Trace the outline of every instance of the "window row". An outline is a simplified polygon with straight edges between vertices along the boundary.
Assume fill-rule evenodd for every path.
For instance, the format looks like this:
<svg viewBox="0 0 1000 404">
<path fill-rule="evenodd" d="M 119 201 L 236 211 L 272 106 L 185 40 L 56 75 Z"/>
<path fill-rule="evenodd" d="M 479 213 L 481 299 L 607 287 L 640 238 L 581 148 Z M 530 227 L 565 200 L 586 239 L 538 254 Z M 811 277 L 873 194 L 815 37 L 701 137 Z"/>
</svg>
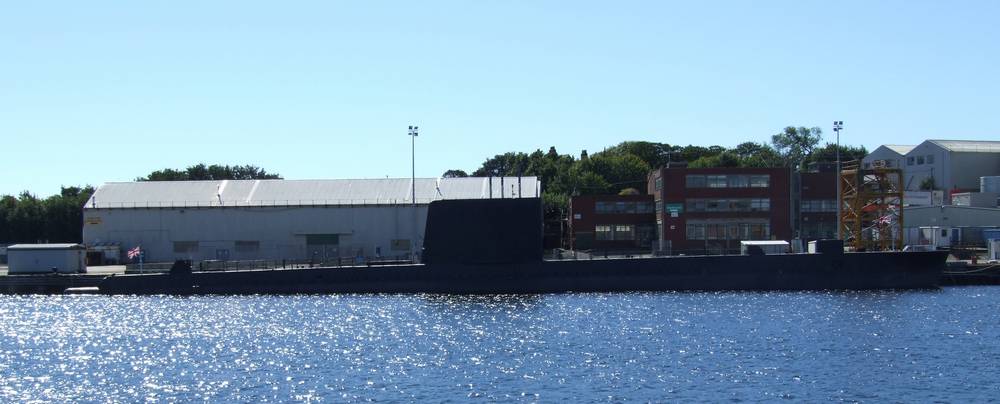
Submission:
<svg viewBox="0 0 1000 404">
<path fill-rule="evenodd" d="M 769 187 L 770 175 L 743 175 L 739 174 L 719 175 L 704 175 L 696 174 L 696 175 L 686 175 L 686 188 L 765 188 Z"/>
<path fill-rule="evenodd" d="M 770 225 L 759 223 L 695 223 L 686 225 L 686 238 L 689 240 L 761 240 L 770 239 Z"/>
<path fill-rule="evenodd" d="M 767 198 L 732 198 L 728 199 L 686 199 L 686 207 L 689 212 L 765 212 L 770 210 L 770 200 Z"/>
<path fill-rule="evenodd" d="M 934 164 L 934 157 L 933 153 L 928 155 L 912 156 L 907 156 L 907 166 L 917 165 L 930 164 Z"/>
<path fill-rule="evenodd" d="M 837 209 L 836 204 L 836 200 L 802 200 L 800 207 L 801 212 L 836 212 Z"/>
<path fill-rule="evenodd" d="M 645 214 L 654 213 L 654 206 L 653 202 L 645 201 L 629 201 L 605 202 L 597 201 L 595 207 L 595 213 L 600 214 Z"/>
<path fill-rule="evenodd" d="M 635 240 L 635 226 L 626 224 L 612 225 L 604 224 L 606 225 L 595 225 L 595 236 L 596 240 Z"/>
</svg>

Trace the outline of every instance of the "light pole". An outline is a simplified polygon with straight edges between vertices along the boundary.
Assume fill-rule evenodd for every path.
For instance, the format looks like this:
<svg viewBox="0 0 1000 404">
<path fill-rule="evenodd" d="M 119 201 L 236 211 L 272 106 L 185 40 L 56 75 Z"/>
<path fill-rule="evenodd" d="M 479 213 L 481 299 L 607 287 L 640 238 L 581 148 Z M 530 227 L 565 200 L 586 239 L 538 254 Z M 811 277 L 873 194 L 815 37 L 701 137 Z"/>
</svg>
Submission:
<svg viewBox="0 0 1000 404">
<path fill-rule="evenodd" d="M 418 126 L 412 125 L 408 127 L 408 133 L 411 137 L 411 202 L 414 206 L 416 205 L 415 194 L 415 139 L 418 135 Z"/>
<path fill-rule="evenodd" d="M 839 140 L 840 136 L 840 132 L 843 128 L 843 121 L 834 121 L 833 125 L 833 129 L 836 134 L 836 193 L 837 215 L 836 221 L 837 231 L 837 239 L 842 240 L 842 209 L 841 186 L 841 172 L 840 149 L 840 145 Z"/>
</svg>

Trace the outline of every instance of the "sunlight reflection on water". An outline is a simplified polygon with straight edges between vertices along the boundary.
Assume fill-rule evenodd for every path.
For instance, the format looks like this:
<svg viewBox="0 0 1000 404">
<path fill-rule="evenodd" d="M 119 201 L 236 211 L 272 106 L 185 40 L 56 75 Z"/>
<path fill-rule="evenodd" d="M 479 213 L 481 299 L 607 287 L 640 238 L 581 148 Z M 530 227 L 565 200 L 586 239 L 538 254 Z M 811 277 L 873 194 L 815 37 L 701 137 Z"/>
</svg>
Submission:
<svg viewBox="0 0 1000 404">
<path fill-rule="evenodd" d="M 782 398 L 801 400 L 972 400 L 1000 396 L 991 376 L 997 374 L 1000 345 L 1000 289 L 981 287 L 917 292 L 800 293 L 662 293 L 501 296 L 376 295 L 184 297 L 0 296 L 0 401 L 133 401 L 150 399 L 172 401 L 358 401 L 471 399 L 535 401 L 574 400 L 756 400 Z"/>
</svg>

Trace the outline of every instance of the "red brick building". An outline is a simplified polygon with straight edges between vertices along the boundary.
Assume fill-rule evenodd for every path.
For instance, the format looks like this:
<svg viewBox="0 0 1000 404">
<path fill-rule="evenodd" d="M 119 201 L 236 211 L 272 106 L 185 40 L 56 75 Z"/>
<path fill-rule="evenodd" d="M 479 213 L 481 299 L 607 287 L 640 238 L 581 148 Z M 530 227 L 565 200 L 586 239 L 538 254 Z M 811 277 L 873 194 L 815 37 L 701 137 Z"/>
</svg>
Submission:
<svg viewBox="0 0 1000 404">
<path fill-rule="evenodd" d="M 800 229 L 799 237 L 806 241 L 824 238 L 837 238 L 836 197 L 836 174 L 834 170 L 825 172 L 800 173 L 799 199 L 799 203 L 795 204 L 798 208 L 796 213 L 798 217 L 794 221 L 799 224 L 793 227 Z"/>
<path fill-rule="evenodd" d="M 790 170 L 786 168 L 662 168 L 652 172 L 648 179 L 648 189 L 654 200 L 658 246 L 659 251 L 673 254 L 738 253 L 741 240 L 763 240 L 778 239 L 788 240 L 792 238 L 792 191 Z"/>
<path fill-rule="evenodd" d="M 570 249 L 577 250 L 614 251 L 649 251 L 656 239 L 653 196 L 649 195 L 594 195 L 592 196 L 578 196 L 570 198 L 568 219 L 570 239 Z"/>
</svg>

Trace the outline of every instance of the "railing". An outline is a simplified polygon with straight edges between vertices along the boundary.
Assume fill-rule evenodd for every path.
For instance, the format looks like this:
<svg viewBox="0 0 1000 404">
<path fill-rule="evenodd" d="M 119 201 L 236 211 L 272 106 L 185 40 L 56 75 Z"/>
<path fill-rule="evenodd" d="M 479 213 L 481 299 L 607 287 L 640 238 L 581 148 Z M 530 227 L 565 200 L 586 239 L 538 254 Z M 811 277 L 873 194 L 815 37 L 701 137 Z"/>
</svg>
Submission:
<svg viewBox="0 0 1000 404">
<path fill-rule="evenodd" d="M 352 267 L 363 266 L 368 267 L 413 264 L 409 256 L 373 257 L 363 256 L 365 257 L 337 257 L 326 259 L 282 259 L 260 260 L 204 260 L 192 262 L 192 270 L 200 272 L 249 270 L 267 270 L 298 269 L 322 267 Z M 168 272 L 173 265 L 171 262 L 144 263 L 140 271 L 139 264 L 126 264 L 126 273 L 145 273 Z"/>
</svg>

